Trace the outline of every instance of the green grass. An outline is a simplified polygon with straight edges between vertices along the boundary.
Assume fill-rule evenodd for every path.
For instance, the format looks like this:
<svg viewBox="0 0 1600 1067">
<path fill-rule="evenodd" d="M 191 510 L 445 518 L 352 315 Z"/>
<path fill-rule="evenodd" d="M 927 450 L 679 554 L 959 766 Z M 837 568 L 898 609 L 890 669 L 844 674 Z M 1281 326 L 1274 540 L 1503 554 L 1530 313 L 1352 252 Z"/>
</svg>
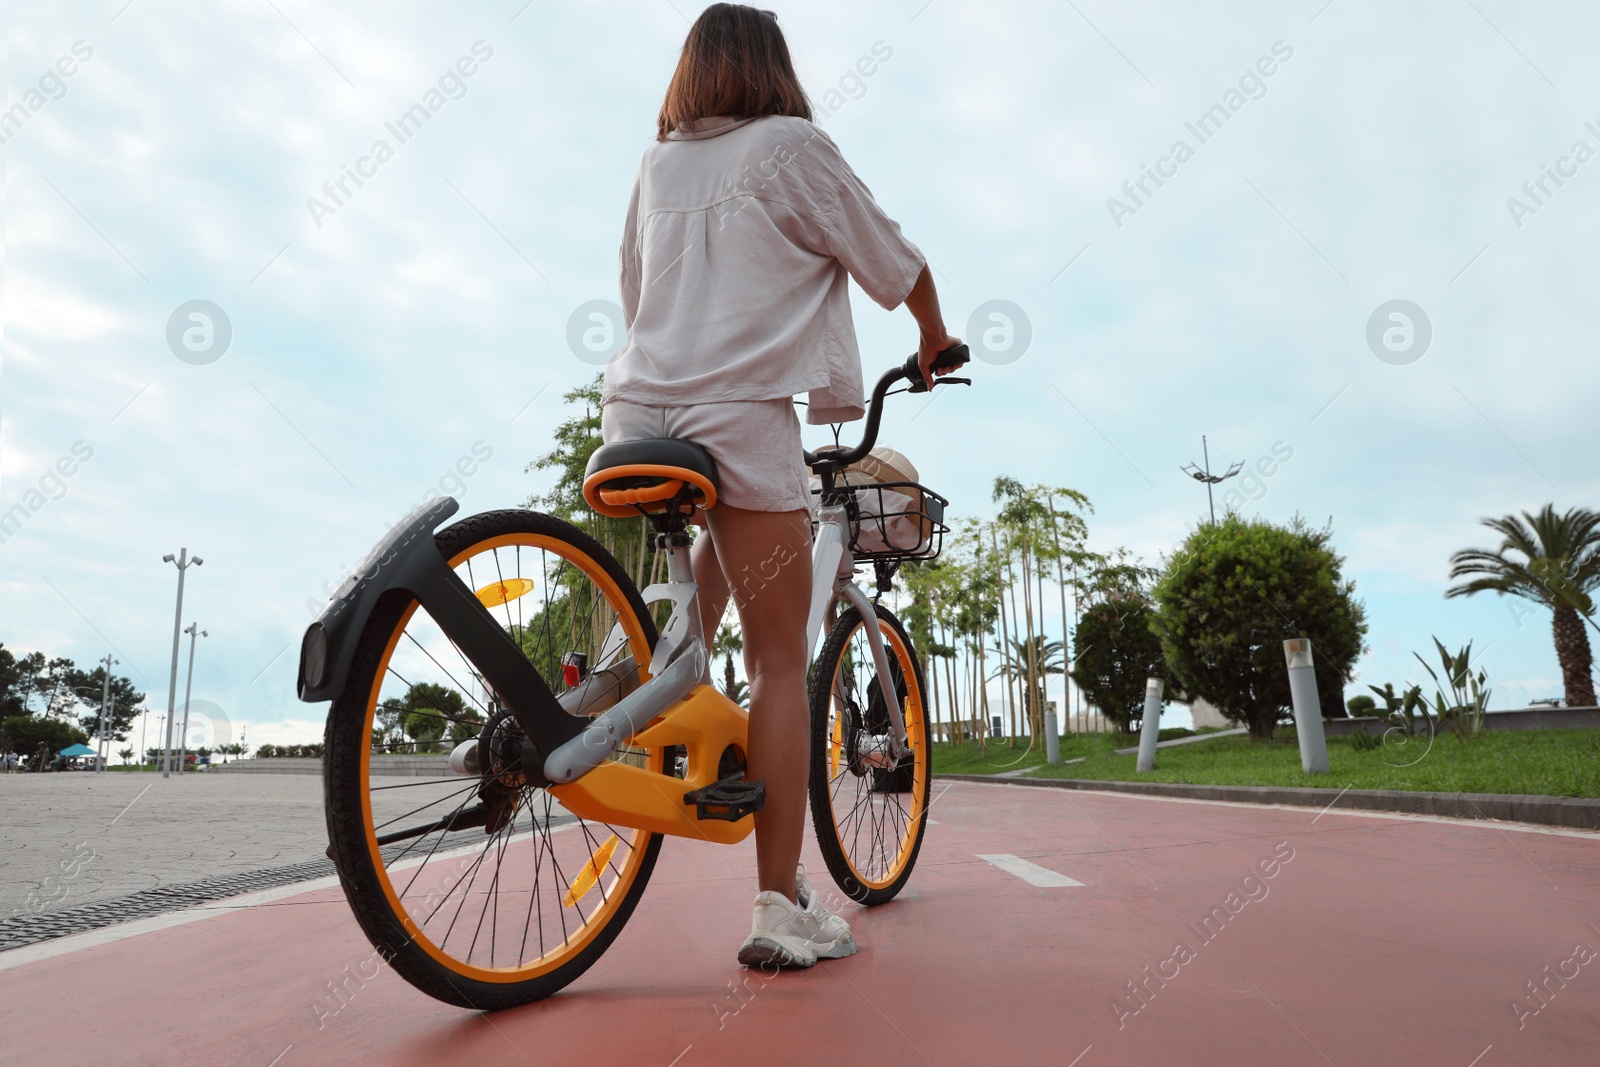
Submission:
<svg viewBox="0 0 1600 1067">
<path fill-rule="evenodd" d="M 936 773 L 992 774 L 1008 770 L 1044 766 L 1043 744 L 1029 748 L 1027 738 L 1020 738 L 1016 748 L 1010 747 L 1008 740 L 990 741 L 982 751 L 976 741 L 957 746 L 946 743 L 934 743 L 933 765 Z M 1137 738 L 1122 734 L 1075 734 L 1060 738 L 1060 753 L 1063 760 L 1111 752 L 1116 747 L 1137 743 Z"/>
<path fill-rule="evenodd" d="M 1365 751 L 1355 749 L 1348 737 L 1328 738 L 1330 775 L 1304 774 L 1293 730 L 1281 730 L 1273 742 L 1256 742 L 1242 735 L 1160 750 L 1156 770 L 1141 774 L 1135 771 L 1136 755 L 1113 755 L 1112 748 L 1131 743 L 1122 735 L 1075 735 L 1062 741 L 1062 759 L 1085 754 L 1085 762 L 1044 768 L 1042 754 L 1030 752 L 1017 766 L 1039 767 L 1029 777 L 1232 785 L 1260 785 L 1600 797 L 1600 730 L 1493 731 L 1467 742 L 1447 733 L 1435 738 L 1429 748 L 1426 739 Z M 1001 746 L 980 757 L 974 744 L 959 753 L 939 744 L 934 753 L 935 773 L 991 773 L 1019 755 Z"/>
<path fill-rule="evenodd" d="M 936 773 L 992 774 L 1002 771 L 1044 766 L 1043 746 L 1028 747 L 1028 738 L 1018 738 L 1018 747 L 1011 748 L 1007 739 L 989 742 L 985 750 L 981 750 L 975 741 L 958 746 L 939 742 L 934 743 L 934 767 Z M 1138 734 L 1107 733 L 1103 734 L 1076 734 L 1060 737 L 1060 755 L 1063 760 L 1111 754 L 1115 748 L 1138 745 Z M 1214 727 L 1197 731 L 1179 727 L 1162 729 L 1159 733 L 1160 741 L 1172 740 L 1200 733 L 1214 732 Z"/>
</svg>

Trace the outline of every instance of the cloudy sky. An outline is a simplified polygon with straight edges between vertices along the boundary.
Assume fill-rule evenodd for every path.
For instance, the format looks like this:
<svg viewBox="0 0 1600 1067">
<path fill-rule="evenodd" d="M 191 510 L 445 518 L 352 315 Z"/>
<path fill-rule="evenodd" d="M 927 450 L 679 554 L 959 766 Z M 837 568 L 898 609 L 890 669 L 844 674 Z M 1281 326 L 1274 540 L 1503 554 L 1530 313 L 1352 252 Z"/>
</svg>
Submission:
<svg viewBox="0 0 1600 1067">
<path fill-rule="evenodd" d="M 1204 516 L 1204 491 L 1180 472 L 1209 437 L 1213 466 L 1290 454 L 1234 498 L 1245 514 L 1330 522 L 1372 622 L 1360 683 L 1416 678 L 1411 651 L 1474 640 L 1503 707 L 1561 692 L 1546 612 L 1519 613 L 1492 598 L 1445 602 L 1449 552 L 1486 541 L 1476 521 L 1515 510 L 1600 504 L 1592 407 L 1598 391 L 1595 232 L 1600 140 L 1594 5 L 1465 0 L 1154 4 L 855 0 L 776 5 L 824 127 L 935 266 L 952 331 L 1012 345 L 975 369 L 977 386 L 891 410 L 884 433 L 963 514 L 984 514 L 996 474 L 1082 489 L 1094 501 L 1094 546 L 1127 546 L 1154 562 Z M 4 360 L 0 384 L 0 511 L 22 503 L 27 516 L 0 546 L 0 643 L 91 661 L 111 651 L 158 708 L 166 705 L 175 571 L 160 558 L 184 546 L 206 559 L 190 576 L 185 616 L 205 627 L 194 686 L 260 743 L 319 737 L 323 709 L 294 701 L 294 648 L 312 609 L 392 521 L 441 485 L 473 510 L 518 504 L 542 483 L 523 468 L 547 448 L 564 393 L 596 370 L 568 345 L 568 320 L 586 302 L 615 299 L 615 254 L 627 195 L 693 8 L 682 1 L 366 4 L 276 0 L 68 0 L 11 4 L 5 157 Z M 915 347 L 910 315 L 855 301 L 868 375 Z M 183 337 L 192 300 L 222 309 L 214 330 Z M 387 126 L 420 101 L 438 109 L 402 142 Z M 449 472 L 475 449 L 490 456 L 465 480 Z M 1386 318 L 1390 301 L 1410 301 L 1407 320 Z"/>
</svg>

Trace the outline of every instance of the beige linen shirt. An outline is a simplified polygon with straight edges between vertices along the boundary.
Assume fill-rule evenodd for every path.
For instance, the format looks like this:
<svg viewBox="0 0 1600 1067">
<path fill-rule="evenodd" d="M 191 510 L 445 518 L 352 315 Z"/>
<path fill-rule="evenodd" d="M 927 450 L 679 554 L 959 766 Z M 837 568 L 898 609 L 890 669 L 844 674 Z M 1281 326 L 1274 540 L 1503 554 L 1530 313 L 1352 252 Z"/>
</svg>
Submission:
<svg viewBox="0 0 1600 1067">
<path fill-rule="evenodd" d="M 854 420 L 864 415 L 862 373 L 848 297 L 849 276 L 879 305 L 892 310 L 906 298 L 926 260 L 878 205 L 829 137 L 809 121 L 772 115 L 758 119 L 702 119 L 646 150 L 629 205 L 620 255 L 621 297 L 630 337 L 605 370 L 603 398 L 662 406 L 786 398 L 809 392 L 808 423 L 819 424 Z"/>
</svg>

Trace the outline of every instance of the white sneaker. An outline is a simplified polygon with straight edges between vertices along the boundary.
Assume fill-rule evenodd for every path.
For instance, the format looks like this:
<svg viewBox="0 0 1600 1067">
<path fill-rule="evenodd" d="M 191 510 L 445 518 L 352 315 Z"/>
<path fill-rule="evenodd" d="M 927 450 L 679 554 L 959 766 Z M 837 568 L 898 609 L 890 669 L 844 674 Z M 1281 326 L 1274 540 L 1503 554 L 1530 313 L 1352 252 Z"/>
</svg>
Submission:
<svg viewBox="0 0 1600 1067">
<path fill-rule="evenodd" d="M 826 910 L 808 880 L 804 866 L 799 865 L 796 878 L 796 893 L 801 909 L 818 921 L 824 933 L 843 949 L 828 957 L 819 954 L 819 958 L 839 958 L 854 954 L 857 947 L 848 923 L 840 917 Z"/>
<path fill-rule="evenodd" d="M 857 946 L 847 923 L 824 909 L 802 870 L 797 877 L 797 894 L 804 906 L 799 906 L 777 892 L 763 891 L 755 896 L 752 931 L 739 950 L 738 961 L 748 966 L 758 966 L 771 963 L 779 966 L 810 967 L 820 959 L 840 958 L 855 954 Z"/>
</svg>

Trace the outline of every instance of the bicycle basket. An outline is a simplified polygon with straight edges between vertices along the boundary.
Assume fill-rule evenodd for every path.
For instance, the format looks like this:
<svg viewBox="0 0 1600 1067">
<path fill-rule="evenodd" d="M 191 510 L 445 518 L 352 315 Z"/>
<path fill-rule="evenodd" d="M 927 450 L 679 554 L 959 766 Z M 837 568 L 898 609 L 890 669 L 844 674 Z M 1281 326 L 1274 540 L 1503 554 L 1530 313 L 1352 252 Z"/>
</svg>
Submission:
<svg viewBox="0 0 1600 1067">
<path fill-rule="evenodd" d="M 900 481 L 836 486 L 836 492 L 846 493 L 845 503 L 851 552 L 858 561 L 918 559 L 927 560 L 937 557 L 942 549 L 942 537 L 949 529 L 944 520 L 948 500 L 917 482 Z M 813 495 L 820 496 L 821 488 L 812 489 Z"/>
</svg>

